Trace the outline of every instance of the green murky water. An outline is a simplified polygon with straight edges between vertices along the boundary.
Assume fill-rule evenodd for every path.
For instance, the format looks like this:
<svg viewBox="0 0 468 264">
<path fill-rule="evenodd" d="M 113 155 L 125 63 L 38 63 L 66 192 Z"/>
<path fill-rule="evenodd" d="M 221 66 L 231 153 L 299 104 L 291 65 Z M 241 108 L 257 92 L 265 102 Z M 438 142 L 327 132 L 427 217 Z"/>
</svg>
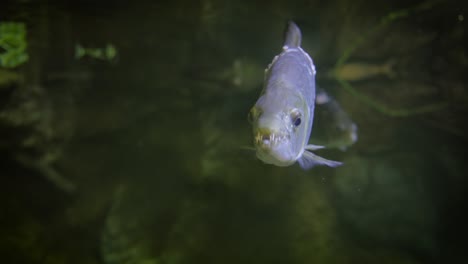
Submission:
<svg viewBox="0 0 468 264">
<path fill-rule="evenodd" d="M 10 22 L 25 26 L 24 37 L 15 30 L 0 30 L 0 178 L 0 258 L 6 263 L 407 263 L 460 263 L 465 260 L 466 214 L 466 144 L 468 140 L 465 119 L 468 109 L 466 4 L 448 1 L 376 3 L 372 1 L 272 1 L 266 2 L 201 0 L 197 1 L 81 1 L 9 1 L 0 8 L 0 24 Z M 317 68 L 317 84 L 337 100 L 358 128 L 358 141 L 344 150 L 331 148 L 320 151 L 325 157 L 345 162 L 343 166 L 335 169 L 319 167 L 306 172 L 296 166 L 281 168 L 263 164 L 246 148 L 253 143 L 247 113 L 261 92 L 264 69 L 280 51 L 285 21 L 295 20 L 303 32 L 303 47 L 313 58 Z M 315 135 L 334 135 L 325 124 L 327 119 L 320 119 Z M 9 52 L 9 65 L 2 56 Z"/>
</svg>

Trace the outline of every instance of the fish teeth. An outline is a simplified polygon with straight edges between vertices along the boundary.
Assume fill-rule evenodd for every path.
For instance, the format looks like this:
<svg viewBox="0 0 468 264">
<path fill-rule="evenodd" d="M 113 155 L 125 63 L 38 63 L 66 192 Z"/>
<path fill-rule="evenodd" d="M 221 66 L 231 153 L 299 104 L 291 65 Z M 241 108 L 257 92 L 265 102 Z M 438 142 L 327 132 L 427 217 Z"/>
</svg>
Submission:
<svg viewBox="0 0 468 264">
<path fill-rule="evenodd" d="M 269 146 L 277 144 L 282 141 L 284 141 L 287 137 L 287 136 L 273 133 L 268 135 L 260 134 L 262 133 L 257 133 L 255 137 L 255 142 L 257 145 L 260 144 L 269 145 Z"/>
</svg>

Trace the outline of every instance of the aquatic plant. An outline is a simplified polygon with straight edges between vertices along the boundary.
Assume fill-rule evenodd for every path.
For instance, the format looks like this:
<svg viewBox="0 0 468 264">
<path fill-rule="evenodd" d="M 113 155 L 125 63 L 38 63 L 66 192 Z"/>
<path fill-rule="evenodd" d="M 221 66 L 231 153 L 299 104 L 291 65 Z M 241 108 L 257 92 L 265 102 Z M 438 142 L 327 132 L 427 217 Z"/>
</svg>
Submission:
<svg viewBox="0 0 468 264">
<path fill-rule="evenodd" d="M 0 67 L 13 68 L 18 66 L 28 61 L 29 57 L 27 52 L 26 28 L 24 23 L 10 22 L 0 22 Z"/>
<path fill-rule="evenodd" d="M 365 33 L 359 36 L 343 53 L 336 63 L 333 72 L 337 72 L 348 60 L 358 47 L 364 43 L 372 35 L 378 32 L 396 20 L 410 16 L 412 14 L 424 11 L 432 8 L 443 1 L 438 0 L 433 1 L 428 1 L 411 8 L 404 9 L 392 12 L 381 18 L 379 23 Z M 394 109 L 354 89 L 350 83 L 335 74 L 334 77 L 342 87 L 344 89 L 353 96 L 365 104 L 383 114 L 393 117 L 401 117 L 437 111 L 449 106 L 447 102 L 443 102 L 435 103 L 413 108 Z"/>
</svg>

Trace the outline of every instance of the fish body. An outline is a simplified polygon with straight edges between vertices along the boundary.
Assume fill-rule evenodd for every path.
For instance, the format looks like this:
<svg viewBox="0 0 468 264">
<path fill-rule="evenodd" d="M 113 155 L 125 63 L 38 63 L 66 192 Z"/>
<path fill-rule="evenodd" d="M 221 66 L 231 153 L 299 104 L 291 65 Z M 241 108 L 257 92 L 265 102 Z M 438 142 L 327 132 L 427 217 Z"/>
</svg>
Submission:
<svg viewBox="0 0 468 264">
<path fill-rule="evenodd" d="M 314 122 L 314 131 L 311 143 L 321 145 L 327 148 L 337 148 L 343 150 L 352 145 L 358 140 L 358 130 L 357 126 L 350 117 L 343 109 L 338 102 L 323 89 L 317 87 L 316 96 Z"/>
<path fill-rule="evenodd" d="M 289 166 L 297 162 L 305 170 L 317 165 L 326 165 L 332 167 L 339 166 L 340 162 L 327 160 L 308 151 L 323 148 L 320 146 L 308 145 L 313 123 L 315 100 L 315 67 L 311 58 L 301 47 L 301 31 L 294 22 L 289 22 L 282 51 L 267 68 L 265 72 L 264 88 L 259 98 L 251 110 L 249 115 L 253 126 L 254 141 L 257 157 L 265 163 L 280 166 Z"/>
</svg>

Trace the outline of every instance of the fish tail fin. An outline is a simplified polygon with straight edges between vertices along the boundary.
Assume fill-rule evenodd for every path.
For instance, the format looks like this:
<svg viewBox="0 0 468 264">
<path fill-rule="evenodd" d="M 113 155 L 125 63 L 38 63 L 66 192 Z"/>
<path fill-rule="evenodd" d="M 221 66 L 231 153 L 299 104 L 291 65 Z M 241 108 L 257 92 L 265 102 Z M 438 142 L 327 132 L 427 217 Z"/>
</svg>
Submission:
<svg viewBox="0 0 468 264">
<path fill-rule="evenodd" d="M 285 37 L 284 46 L 286 46 L 296 48 L 300 46 L 301 44 L 302 37 L 301 32 L 299 28 L 293 21 L 289 21 L 287 25 L 287 28 L 285 33 Z"/>
<path fill-rule="evenodd" d="M 336 161 L 328 160 L 317 155 L 309 151 L 304 151 L 303 155 L 298 160 L 298 162 L 302 169 L 306 170 L 311 169 L 311 168 L 316 166 L 323 165 L 330 167 L 337 167 L 342 165 L 344 163 Z"/>
</svg>

